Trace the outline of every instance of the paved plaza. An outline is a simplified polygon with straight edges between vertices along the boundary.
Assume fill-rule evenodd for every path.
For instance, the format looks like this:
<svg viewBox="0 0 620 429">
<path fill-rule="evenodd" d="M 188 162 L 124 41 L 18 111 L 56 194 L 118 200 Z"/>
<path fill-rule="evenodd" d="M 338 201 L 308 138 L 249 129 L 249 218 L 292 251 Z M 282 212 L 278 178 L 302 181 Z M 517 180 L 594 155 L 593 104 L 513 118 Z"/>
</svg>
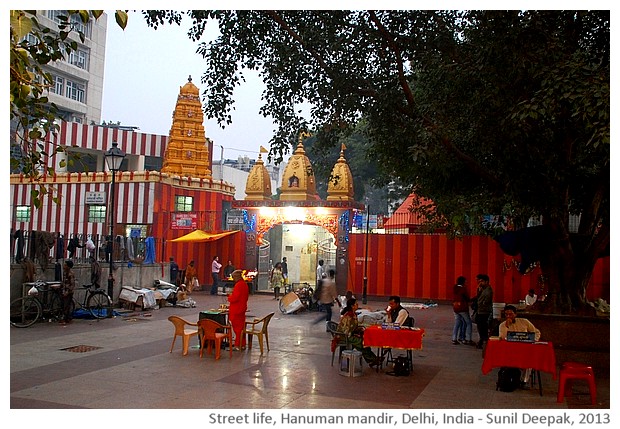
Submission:
<svg viewBox="0 0 620 429">
<path fill-rule="evenodd" d="M 180 338 L 170 354 L 173 327 L 166 317 L 176 314 L 190 321 L 197 321 L 199 311 L 216 308 L 227 299 L 200 291 L 191 295 L 197 302 L 196 308 L 166 307 L 154 310 L 126 312 L 112 319 L 96 320 L 77 319 L 65 326 L 55 323 L 39 323 L 26 329 L 10 328 L 10 405 L 12 409 L 31 408 L 54 409 L 76 408 L 97 409 L 175 409 L 186 408 L 209 409 L 446 409 L 457 410 L 496 409 L 527 409 L 610 408 L 609 353 L 593 353 L 556 349 L 557 364 L 572 359 L 594 365 L 598 393 L 596 406 L 590 406 L 587 384 L 576 383 L 573 396 L 560 403 L 556 402 L 558 383 L 550 374 L 542 373 L 543 396 L 535 389 L 507 393 L 496 391 L 497 368 L 485 376 L 481 373 L 482 352 L 473 346 L 451 344 L 453 313 L 450 305 L 410 310 L 417 326 L 425 329 L 423 349 L 414 351 L 414 371 L 409 377 L 388 376 L 389 367 L 377 372 L 365 365 L 362 376 L 353 378 L 340 376 L 338 365 L 331 366 L 330 338 L 323 323 L 311 324 L 320 314 L 311 312 L 287 315 L 281 313 L 273 296 L 265 294 L 250 295 L 247 318 L 261 317 L 271 312 L 275 314 L 269 326 L 270 351 L 261 356 L 256 338 L 253 349 L 223 353 L 220 361 L 207 354 L 200 360 L 197 337 L 193 337 L 188 356 L 182 356 Z M 374 310 L 385 308 L 382 299 L 369 299 L 366 306 Z"/>
</svg>

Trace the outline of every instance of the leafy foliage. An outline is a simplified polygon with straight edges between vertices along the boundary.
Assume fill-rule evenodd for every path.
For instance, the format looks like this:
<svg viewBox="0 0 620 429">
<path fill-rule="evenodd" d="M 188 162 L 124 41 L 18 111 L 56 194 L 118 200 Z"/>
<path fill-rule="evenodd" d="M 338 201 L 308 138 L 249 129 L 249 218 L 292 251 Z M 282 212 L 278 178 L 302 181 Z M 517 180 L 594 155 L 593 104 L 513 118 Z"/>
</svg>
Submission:
<svg viewBox="0 0 620 429">
<path fill-rule="evenodd" d="M 198 41 L 208 24 L 217 24 L 221 35 L 198 49 L 207 62 L 202 81 L 206 85 L 204 110 L 209 118 L 215 118 L 223 127 L 231 121 L 230 110 L 234 108 L 233 89 L 243 82 L 244 69 L 259 70 L 266 85 L 261 113 L 274 117 L 278 127 L 272 140 L 270 156 L 280 160 L 301 128 L 314 129 L 321 144 L 334 145 L 342 135 L 347 136 L 363 117 L 370 156 L 381 168 L 384 183 L 397 179 L 434 203 L 435 221 L 443 222 L 451 234 L 497 232 L 480 221 L 485 214 L 496 214 L 519 229 L 532 215 L 540 216 L 553 233 L 553 255 L 543 266 L 551 287 L 565 306 L 579 306 L 585 299 L 585 288 L 595 260 L 609 242 L 609 136 L 610 18 L 607 11 L 188 11 L 193 24 L 188 36 Z M 147 11 L 147 22 L 154 26 L 179 21 L 184 13 L 171 11 Z M 569 213 L 580 214 L 579 241 L 568 230 Z M 312 105 L 310 118 L 302 118 L 296 107 L 305 102 Z M 560 272 L 569 265 L 577 268 Z M 505 226 L 505 220 L 492 226 Z"/>
</svg>

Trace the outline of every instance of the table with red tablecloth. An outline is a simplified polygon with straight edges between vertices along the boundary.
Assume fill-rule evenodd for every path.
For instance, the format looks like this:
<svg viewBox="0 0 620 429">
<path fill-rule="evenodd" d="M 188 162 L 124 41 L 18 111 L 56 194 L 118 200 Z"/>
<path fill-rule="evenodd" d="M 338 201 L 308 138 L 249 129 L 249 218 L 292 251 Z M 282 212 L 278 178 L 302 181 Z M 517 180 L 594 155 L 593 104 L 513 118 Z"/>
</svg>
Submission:
<svg viewBox="0 0 620 429">
<path fill-rule="evenodd" d="M 411 371 L 413 368 L 413 361 L 412 350 L 419 350 L 423 348 L 422 339 L 425 333 L 424 329 L 418 328 L 409 329 L 405 328 L 395 329 L 384 329 L 379 325 L 374 325 L 366 328 L 363 337 L 363 342 L 365 347 L 375 347 L 382 349 L 380 353 L 384 356 L 385 352 L 389 352 L 391 357 L 391 349 L 403 349 L 407 351 L 407 357 Z"/>
<path fill-rule="evenodd" d="M 532 343 L 522 342 L 516 342 L 501 340 L 489 340 L 486 345 L 482 367 L 482 374 L 488 374 L 493 368 L 500 367 L 514 367 L 524 369 L 531 368 L 538 373 L 539 387 L 542 396 L 542 384 L 540 378 L 540 371 L 546 372 L 552 374 L 554 379 L 557 379 L 555 354 L 552 342 L 536 342 Z"/>
</svg>

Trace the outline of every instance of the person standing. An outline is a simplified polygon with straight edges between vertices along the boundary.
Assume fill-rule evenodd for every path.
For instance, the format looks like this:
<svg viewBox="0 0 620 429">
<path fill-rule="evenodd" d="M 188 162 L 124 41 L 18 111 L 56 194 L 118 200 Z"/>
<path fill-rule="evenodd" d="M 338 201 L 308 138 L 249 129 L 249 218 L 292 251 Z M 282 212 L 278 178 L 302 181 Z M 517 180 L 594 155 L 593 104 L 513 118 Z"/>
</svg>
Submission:
<svg viewBox="0 0 620 429">
<path fill-rule="evenodd" d="M 317 303 L 321 294 L 321 289 L 323 280 L 326 276 L 324 266 L 324 261 L 322 258 L 318 263 L 316 270 L 316 285 L 313 297 L 320 309 L 320 304 Z"/>
<path fill-rule="evenodd" d="M 233 266 L 232 261 L 229 260 L 226 266 L 225 266 L 223 270 L 223 274 L 224 282 L 222 282 L 222 293 L 226 294 L 226 291 L 227 281 L 230 277 L 231 278 L 232 274 L 236 269 L 234 265 Z M 234 281 L 233 283 L 233 288 L 234 286 Z"/>
<path fill-rule="evenodd" d="M 288 277 L 288 270 L 287 257 L 283 257 L 281 262 L 282 268 L 283 281 L 285 289 L 285 292 L 288 292 L 288 286 L 289 282 Z"/>
<path fill-rule="evenodd" d="M 535 304 L 537 300 L 537 296 L 534 289 L 529 289 L 528 293 L 525 297 L 524 302 L 525 300 L 526 309 L 530 308 Z"/>
<path fill-rule="evenodd" d="M 101 268 L 100 264 L 94 256 L 90 256 L 91 268 L 91 285 L 94 285 L 95 289 L 97 289 L 101 287 Z"/>
<path fill-rule="evenodd" d="M 335 270 L 331 269 L 328 272 L 328 277 L 324 280 L 321 288 L 321 292 L 319 298 L 319 303 L 322 305 L 326 312 L 326 316 L 324 317 L 322 316 L 315 320 L 313 324 L 316 324 L 323 320 L 330 322 L 332 318 L 332 310 L 334 302 L 336 300 L 340 306 L 340 301 L 337 301 L 338 295 L 336 290 L 335 277 Z"/>
<path fill-rule="evenodd" d="M 485 274 L 478 274 L 476 277 L 478 285 L 478 291 L 476 299 L 476 316 L 475 320 L 477 325 L 477 329 L 479 334 L 479 341 L 476 348 L 480 349 L 483 348 L 489 337 L 489 320 L 492 314 L 493 308 L 493 291 L 489 283 L 489 277 Z"/>
<path fill-rule="evenodd" d="M 64 261 L 63 268 L 62 294 L 63 316 L 63 320 L 59 321 L 62 324 L 72 323 L 73 314 L 72 316 L 73 309 L 73 296 L 76 285 L 75 275 L 72 270 L 74 264 L 72 260 L 68 259 Z"/>
<path fill-rule="evenodd" d="M 191 260 L 186 268 L 185 273 L 185 284 L 187 293 L 191 294 L 193 290 L 196 282 L 198 284 L 197 277 L 197 272 L 194 264 L 194 260 Z"/>
<path fill-rule="evenodd" d="M 455 320 L 452 336 L 452 342 L 455 346 L 461 343 L 469 345 L 476 345 L 471 339 L 472 333 L 472 323 L 469 311 L 469 304 L 470 298 L 466 286 L 466 278 L 463 276 L 459 276 L 456 283 L 453 288 L 453 309 Z"/>
<path fill-rule="evenodd" d="M 219 258 L 218 256 L 214 256 L 212 262 L 211 272 L 213 284 L 212 284 L 210 292 L 211 295 L 216 295 L 217 293 L 217 289 L 219 281 L 219 277 L 220 269 L 222 268 L 222 264 L 219 262 Z"/>
<path fill-rule="evenodd" d="M 277 262 L 270 272 L 269 280 L 270 286 L 274 291 L 274 299 L 278 300 L 279 298 L 280 289 L 282 286 L 284 280 L 282 274 L 282 266 L 280 262 Z"/>
<path fill-rule="evenodd" d="M 223 275 L 225 279 L 226 279 L 232 276 L 232 274 L 236 269 L 232 262 L 232 261 L 229 260 L 227 265 L 224 268 Z"/>
<path fill-rule="evenodd" d="M 228 295 L 229 307 L 229 312 L 228 316 L 235 335 L 233 350 L 239 350 L 245 348 L 246 343 L 246 339 L 243 333 L 245 326 L 245 316 L 247 309 L 247 305 L 249 293 L 249 287 L 243 278 L 242 270 L 236 270 L 231 273 L 234 284 L 232 293 Z"/>
<path fill-rule="evenodd" d="M 177 283 L 179 268 L 178 264 L 175 262 L 174 257 L 171 256 L 169 259 L 170 263 L 169 262 L 170 278 L 170 283 L 174 285 L 178 284 Z"/>
</svg>

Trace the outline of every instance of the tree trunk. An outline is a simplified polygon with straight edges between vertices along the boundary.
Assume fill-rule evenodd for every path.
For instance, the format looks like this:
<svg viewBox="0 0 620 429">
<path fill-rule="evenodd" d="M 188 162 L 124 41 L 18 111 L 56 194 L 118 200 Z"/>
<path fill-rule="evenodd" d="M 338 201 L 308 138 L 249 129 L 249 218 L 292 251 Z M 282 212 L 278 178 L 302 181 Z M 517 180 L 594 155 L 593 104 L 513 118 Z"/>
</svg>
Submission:
<svg viewBox="0 0 620 429">
<path fill-rule="evenodd" d="M 540 262 L 547 295 L 543 305 L 539 306 L 541 312 L 556 314 L 579 314 L 588 315 L 596 313 L 594 308 L 588 304 L 586 293 L 595 265 L 602 250 L 601 246 L 609 242 L 609 237 L 605 238 L 606 231 L 600 231 L 602 235 L 593 246 L 583 246 L 572 240 L 567 230 L 557 223 L 553 224 L 549 223 L 552 233 L 549 245 L 549 255 L 547 259 Z"/>
</svg>

